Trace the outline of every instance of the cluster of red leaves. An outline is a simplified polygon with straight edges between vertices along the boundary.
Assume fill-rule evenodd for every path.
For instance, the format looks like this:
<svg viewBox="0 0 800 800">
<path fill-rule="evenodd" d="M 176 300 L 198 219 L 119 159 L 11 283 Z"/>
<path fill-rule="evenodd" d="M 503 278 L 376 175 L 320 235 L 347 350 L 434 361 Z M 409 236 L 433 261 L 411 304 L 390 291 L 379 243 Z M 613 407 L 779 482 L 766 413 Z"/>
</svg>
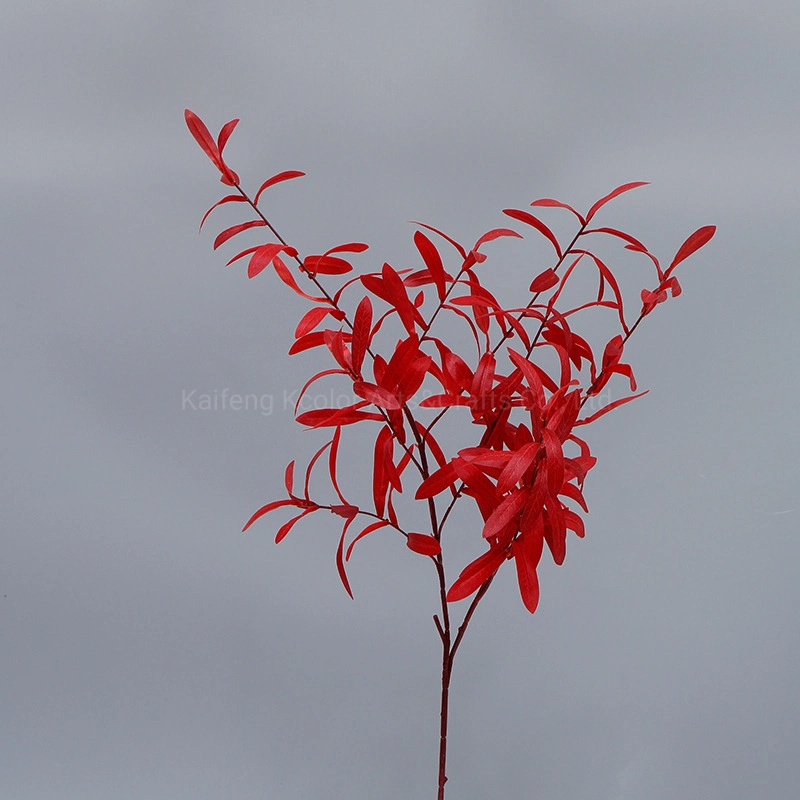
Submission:
<svg viewBox="0 0 800 800">
<path fill-rule="evenodd" d="M 281 172 L 263 183 L 251 201 L 221 156 L 237 119 L 226 124 L 215 141 L 201 120 L 189 110 L 184 113 L 190 132 L 220 172 L 222 182 L 237 189 L 210 208 L 232 202 L 246 202 L 256 218 L 223 230 L 214 241 L 215 249 L 242 231 L 266 225 L 278 240 L 242 250 L 227 263 L 247 257 L 249 278 L 271 265 L 284 284 L 314 304 L 297 325 L 290 355 L 316 347 L 327 348 L 336 366 L 313 375 L 301 391 L 298 403 L 311 384 L 327 375 L 343 375 L 359 400 L 345 407 L 316 409 L 297 414 L 297 422 L 312 428 L 333 427 L 333 437 L 310 459 L 301 493 L 294 493 L 294 461 L 285 469 L 286 498 L 266 504 L 253 515 L 244 528 L 275 509 L 291 506 L 300 512 L 279 528 L 275 542 L 281 541 L 296 522 L 314 512 L 325 509 L 344 519 L 335 557 L 345 590 L 352 594 L 344 567 L 357 540 L 387 526 L 403 534 L 410 549 L 434 560 L 442 577 L 442 533 L 455 502 L 464 494 L 473 499 L 483 520 L 482 535 L 489 549 L 465 567 L 445 595 L 449 603 L 468 597 L 491 579 L 505 560 L 514 559 L 522 601 L 531 613 L 540 599 L 537 569 L 545 543 L 557 565 L 565 559 L 567 530 L 584 537 L 584 522 L 575 507 L 588 512 L 582 491 L 585 478 L 596 460 L 576 430 L 641 394 L 630 394 L 582 417 L 583 405 L 617 373 L 627 378 L 632 393 L 637 388 L 631 367 L 622 361 L 626 342 L 639 323 L 658 304 L 681 293 L 673 269 L 712 238 L 714 226 L 701 227 L 683 243 L 667 269 L 635 237 L 611 227 L 589 227 L 596 213 L 613 198 L 645 184 L 625 183 L 600 199 L 583 216 L 570 206 L 547 197 L 530 203 L 533 208 L 555 207 L 572 213 L 578 230 L 565 248 L 541 218 L 526 210 L 506 209 L 505 215 L 546 238 L 555 251 L 555 264 L 532 279 L 527 304 L 506 309 L 480 280 L 478 267 L 488 258 L 481 248 L 500 237 L 523 237 L 517 230 L 496 227 L 480 237 L 469 250 L 441 231 L 421 223 L 413 238 L 421 261 L 418 269 L 396 270 L 386 262 L 381 269 L 346 280 L 333 294 L 322 285 L 321 276 L 344 275 L 354 270 L 347 257 L 367 251 L 366 243 L 346 243 L 303 259 L 277 233 L 256 206 L 262 193 L 273 184 L 304 174 L 296 171 Z M 597 255 L 582 246 L 591 233 L 620 239 L 626 249 L 642 254 L 656 267 L 657 287 L 641 291 L 642 307 L 632 325 L 626 321 L 621 290 L 612 271 Z M 374 509 L 365 509 L 347 501 L 336 478 L 341 429 L 363 421 L 375 424 L 372 490 Z M 599 361 L 589 343 L 572 329 L 570 317 L 588 307 L 609 308 L 618 317 L 621 332 L 606 343 Z M 464 447 L 448 458 L 432 430 L 453 406 L 464 406 L 481 432 L 477 445 Z M 416 472 L 414 498 L 427 503 L 431 530 L 421 533 L 406 531 L 399 521 L 392 495 L 403 492 L 404 473 L 411 464 Z M 599 276 L 596 298 L 562 312 L 554 306 L 579 263 L 591 264 Z M 436 318 L 445 311 L 464 321 L 476 345 L 474 367 L 432 332 Z M 311 470 L 326 451 L 329 477 L 337 502 L 319 504 L 308 495 Z M 375 350 L 376 336 L 388 319 L 399 323 L 400 335 L 387 358 Z M 548 348 L 557 356 L 558 374 L 550 374 L 532 358 L 539 348 Z M 299 288 L 294 273 L 304 274 L 316 287 L 312 295 Z M 354 287 L 365 291 L 357 303 L 344 304 L 344 291 Z M 443 254 L 428 233 L 446 243 L 452 265 L 448 272 Z M 357 519 L 367 522 L 345 549 L 348 532 Z M 427 378 L 441 389 L 416 401 Z M 419 420 L 419 409 L 432 409 L 433 419 Z"/>
</svg>

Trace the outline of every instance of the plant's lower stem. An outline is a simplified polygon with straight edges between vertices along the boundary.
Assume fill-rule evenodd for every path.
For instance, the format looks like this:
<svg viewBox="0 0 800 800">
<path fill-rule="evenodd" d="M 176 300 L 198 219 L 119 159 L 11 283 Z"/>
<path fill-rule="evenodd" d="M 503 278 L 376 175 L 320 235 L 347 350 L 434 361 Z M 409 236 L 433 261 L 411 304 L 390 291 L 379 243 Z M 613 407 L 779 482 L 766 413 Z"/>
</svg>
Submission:
<svg viewBox="0 0 800 800">
<path fill-rule="evenodd" d="M 446 773 L 446 762 L 448 715 L 449 690 L 452 667 L 452 655 L 450 651 L 449 634 L 443 638 L 442 692 L 441 699 L 439 766 L 438 791 L 438 800 L 444 800 L 445 784 L 447 780 Z"/>
</svg>

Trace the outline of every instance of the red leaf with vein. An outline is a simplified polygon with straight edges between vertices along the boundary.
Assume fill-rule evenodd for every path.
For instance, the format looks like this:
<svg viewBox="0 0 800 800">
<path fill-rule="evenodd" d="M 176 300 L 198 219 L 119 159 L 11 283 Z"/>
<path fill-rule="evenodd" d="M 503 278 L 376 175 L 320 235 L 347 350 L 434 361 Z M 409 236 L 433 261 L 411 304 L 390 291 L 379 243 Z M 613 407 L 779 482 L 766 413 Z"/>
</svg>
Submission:
<svg viewBox="0 0 800 800">
<path fill-rule="evenodd" d="M 336 563 L 338 572 L 344 586 L 349 595 L 353 598 L 353 596 L 344 566 L 343 551 L 344 542 L 347 530 L 355 517 L 353 517 L 345 521 L 339 541 L 336 554 Z"/>
<path fill-rule="evenodd" d="M 556 237 L 548 227 L 536 217 L 528 212 L 522 210 L 512 209 L 504 209 L 503 213 L 513 218 L 532 226 L 545 236 L 553 245 L 559 260 L 562 256 L 562 252 Z"/>
<path fill-rule="evenodd" d="M 346 425 L 365 420 L 383 421 L 384 417 L 380 414 L 358 410 L 367 402 L 362 402 L 339 409 L 316 409 L 308 411 L 296 417 L 298 423 L 314 428 L 337 425 Z"/>
<path fill-rule="evenodd" d="M 220 157 L 230 136 L 240 120 L 238 119 L 233 119 L 226 123 L 222 128 L 218 136 L 217 143 L 218 150 Z"/>
<path fill-rule="evenodd" d="M 248 264 L 248 278 L 252 278 L 259 274 L 270 264 L 279 253 L 286 249 L 284 245 L 270 243 L 258 247 L 253 254 Z"/>
<path fill-rule="evenodd" d="M 364 398 L 374 405 L 380 407 L 392 410 L 396 410 L 402 407 L 395 396 L 385 389 L 372 383 L 361 381 L 355 381 L 353 384 L 353 391 L 360 397 Z"/>
<path fill-rule="evenodd" d="M 441 257 L 438 251 L 431 240 L 421 232 L 417 231 L 414 235 L 414 242 L 427 267 L 436 286 L 439 300 L 443 301 L 446 295 L 445 273 Z"/>
<path fill-rule="evenodd" d="M 456 472 L 454 465 L 450 462 L 437 470 L 422 482 L 415 493 L 415 499 L 424 499 L 432 497 L 452 487 L 458 478 Z"/>
<path fill-rule="evenodd" d="M 293 276 L 286 265 L 279 257 L 275 257 L 272 262 L 273 267 L 281 280 L 294 291 L 298 294 L 314 302 L 327 302 L 326 297 L 315 296 L 308 294 L 299 288 Z"/>
<path fill-rule="evenodd" d="M 556 207 L 568 210 L 575 215 L 582 224 L 586 223 L 584 217 L 571 206 L 560 201 L 550 198 L 542 198 L 532 202 L 530 205 L 534 207 Z"/>
<path fill-rule="evenodd" d="M 380 520 L 365 527 L 351 542 L 347 550 L 344 560 L 348 561 L 351 555 L 354 546 L 356 542 L 368 535 L 372 532 L 381 528 L 386 527 L 389 523 L 385 520 Z"/>
<path fill-rule="evenodd" d="M 240 195 L 227 195 L 209 208 L 202 218 L 199 228 L 201 230 L 206 220 L 212 211 L 219 206 L 231 202 L 245 202 L 247 198 Z"/>
<path fill-rule="evenodd" d="M 432 536 L 424 534 L 414 533 L 409 533 L 407 537 L 407 547 L 418 554 L 434 557 L 441 553 L 441 547 L 439 542 Z"/>
<path fill-rule="evenodd" d="M 213 248 L 215 250 L 225 242 L 242 231 L 257 227 L 263 226 L 266 224 L 264 220 L 258 219 L 238 224 L 230 227 L 221 232 L 216 238 L 213 244 Z"/>
<path fill-rule="evenodd" d="M 704 226 L 699 229 L 689 236 L 686 241 L 682 244 L 666 272 L 664 277 L 668 277 L 672 270 L 680 263 L 706 244 L 713 236 L 716 230 L 716 226 Z"/>
<path fill-rule="evenodd" d="M 306 508 L 302 513 L 291 519 L 279 528 L 275 538 L 275 543 L 277 544 L 281 542 L 297 522 L 307 515 L 317 510 L 317 508 L 312 506 L 313 507 Z"/>
<path fill-rule="evenodd" d="M 512 551 L 515 561 L 518 583 L 521 597 L 526 608 L 530 613 L 534 613 L 538 605 L 540 592 L 537 570 L 543 548 L 543 539 L 541 535 L 536 535 L 536 531 L 533 530 L 513 541 L 512 546 Z"/>
<path fill-rule="evenodd" d="M 263 183 L 256 194 L 254 200 L 254 204 L 257 205 L 260 197 L 264 190 L 282 181 L 304 176 L 305 173 L 293 170 L 284 171 L 273 176 Z"/>
<path fill-rule="evenodd" d="M 506 553 L 500 549 L 491 549 L 466 566 L 448 591 L 446 597 L 447 602 L 456 602 L 473 594 L 487 580 L 495 574 L 506 557 Z"/>
<path fill-rule="evenodd" d="M 311 309 L 303 315 L 296 327 L 294 334 L 295 338 L 299 338 L 313 330 L 331 311 L 330 308 L 318 306 Z"/>
<path fill-rule="evenodd" d="M 298 505 L 297 501 L 290 499 L 284 499 L 271 502 L 262 507 L 255 512 L 243 527 L 242 532 L 246 531 L 256 520 L 273 510 L 288 505 L 296 506 Z"/>
<path fill-rule="evenodd" d="M 521 510 L 525 503 L 527 492 L 521 489 L 517 489 L 511 494 L 505 497 L 503 500 L 496 508 L 485 524 L 482 533 L 483 538 L 488 539 L 498 535 L 506 525 L 510 523 Z"/>
<path fill-rule="evenodd" d="M 369 298 L 366 294 L 359 303 L 354 316 L 352 347 L 352 365 L 354 373 L 360 374 L 365 355 L 370 343 L 372 320 L 372 306 Z"/>
<path fill-rule="evenodd" d="M 600 199 L 592 206 L 586 216 L 586 222 L 588 223 L 594 215 L 602 206 L 623 193 L 648 184 L 648 182 L 631 182 L 618 187 L 611 192 Z"/>
<path fill-rule="evenodd" d="M 532 282 L 529 287 L 529 292 L 536 294 L 543 292 L 555 285 L 560 281 L 555 271 L 551 267 L 538 275 Z"/>
</svg>

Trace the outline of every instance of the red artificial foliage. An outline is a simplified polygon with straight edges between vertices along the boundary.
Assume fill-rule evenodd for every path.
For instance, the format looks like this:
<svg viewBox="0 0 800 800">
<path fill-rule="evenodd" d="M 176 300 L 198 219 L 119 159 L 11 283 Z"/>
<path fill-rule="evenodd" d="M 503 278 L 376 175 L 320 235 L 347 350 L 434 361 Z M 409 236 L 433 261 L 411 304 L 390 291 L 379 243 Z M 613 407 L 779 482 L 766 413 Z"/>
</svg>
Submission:
<svg viewBox="0 0 800 800">
<path fill-rule="evenodd" d="M 242 251 L 227 263 L 249 256 L 247 275 L 253 278 L 272 264 L 281 281 L 313 304 L 297 323 L 290 355 L 325 346 L 335 364 L 311 377 L 302 390 L 297 405 L 311 383 L 331 375 L 343 376 L 359 400 L 342 408 L 320 408 L 297 414 L 297 422 L 310 428 L 333 428 L 333 435 L 308 464 L 302 497 L 293 493 L 293 461 L 285 471 L 286 498 L 266 504 L 251 517 L 244 530 L 267 513 L 290 506 L 296 513 L 277 530 L 277 543 L 303 518 L 324 509 L 343 520 L 334 561 L 345 589 L 353 596 L 345 568 L 356 542 L 377 530 L 396 531 L 412 552 L 432 560 L 442 597 L 441 617 L 434 617 L 443 647 L 441 742 L 438 797 L 444 797 L 448 689 L 453 659 L 475 607 L 506 560 L 514 560 L 521 601 L 532 614 L 539 605 L 538 566 L 546 543 L 555 564 L 564 563 L 568 530 L 583 538 L 584 480 L 597 461 L 575 431 L 638 396 L 632 367 L 622 361 L 627 341 L 647 313 L 682 290 L 672 270 L 713 238 L 715 226 L 700 227 L 683 242 L 666 271 L 638 239 L 613 227 L 587 227 L 596 214 L 615 197 L 646 184 L 641 181 L 620 185 L 593 204 L 585 215 L 551 197 L 532 201 L 532 208 L 566 210 L 578 221 L 570 241 L 562 243 L 543 219 L 525 210 L 507 209 L 502 213 L 523 225 L 522 231 L 493 227 L 469 250 L 442 231 L 419 222 L 413 240 L 422 262 L 400 271 L 387 264 L 346 281 L 335 293 L 321 279 L 353 272 L 354 266 L 342 254 L 362 255 L 369 246 L 353 241 L 304 258 L 280 236 L 257 206 L 263 193 L 278 183 L 304 175 L 297 171 L 283 171 L 264 181 L 252 199 L 223 159 L 222 152 L 238 120 L 226 124 L 215 141 L 202 121 L 187 109 L 185 120 L 193 137 L 221 174 L 221 181 L 237 190 L 214 204 L 202 217 L 201 227 L 216 207 L 231 202 L 245 202 L 256 217 L 225 229 L 213 240 L 215 249 L 245 231 L 266 226 L 275 240 Z M 532 230 L 551 244 L 556 262 L 531 278 L 528 302 L 506 309 L 483 284 L 479 269 L 489 256 L 480 249 L 501 237 L 521 238 Z M 631 325 L 625 318 L 622 291 L 612 270 L 588 247 L 591 235 L 612 237 L 656 266 L 656 289 L 641 289 L 642 306 Z M 370 473 L 374 510 L 348 502 L 337 480 L 338 449 L 344 427 L 367 422 L 374 434 Z M 448 589 L 445 574 L 445 528 L 453 505 L 463 497 L 472 498 L 483 522 L 478 530 L 488 548 L 466 565 Z M 606 343 L 598 360 L 595 348 L 575 331 L 575 315 L 587 308 L 609 308 L 621 330 Z M 574 308 L 555 309 L 568 280 L 577 268 L 595 268 L 599 283 L 596 298 Z M 431 529 L 423 533 L 406 531 L 395 507 L 395 496 L 408 493 L 427 506 Z M 470 356 L 432 334 L 438 317 L 448 312 L 466 324 L 467 341 L 474 340 L 475 352 Z M 438 422 L 447 414 L 460 414 L 466 423 L 465 440 L 449 456 L 433 434 Z M 326 450 L 334 502 L 311 501 L 308 486 L 312 469 Z M 589 414 L 582 413 L 587 401 L 601 392 L 616 374 L 626 379 L 630 393 Z M 449 604 L 473 597 L 457 635 L 451 621 Z M 558 366 L 554 372 L 536 362 L 540 347 L 554 353 Z M 302 274 L 315 285 L 316 295 L 300 290 L 294 274 Z M 368 523 L 347 543 L 348 531 L 359 521 Z M 295 263 L 293 271 L 281 258 L 282 254 Z M 395 322 L 394 336 L 386 329 Z"/>
</svg>

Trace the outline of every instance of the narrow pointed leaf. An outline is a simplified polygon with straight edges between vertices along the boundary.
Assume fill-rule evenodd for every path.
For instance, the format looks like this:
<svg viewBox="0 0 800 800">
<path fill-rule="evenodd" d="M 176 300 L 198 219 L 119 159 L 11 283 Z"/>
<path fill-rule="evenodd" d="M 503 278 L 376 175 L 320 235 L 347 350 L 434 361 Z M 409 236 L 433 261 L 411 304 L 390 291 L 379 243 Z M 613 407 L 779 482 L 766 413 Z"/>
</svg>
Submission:
<svg viewBox="0 0 800 800">
<path fill-rule="evenodd" d="M 257 205 L 260 197 L 264 190 L 282 181 L 304 176 L 305 173 L 293 170 L 288 170 L 274 175 L 262 184 L 257 193 L 254 200 L 254 204 Z"/>
<path fill-rule="evenodd" d="M 667 277 L 676 266 L 706 244 L 714 235 L 716 230 L 716 226 L 704 226 L 699 229 L 689 236 L 686 241 L 682 244 L 665 274 Z"/>
<path fill-rule="evenodd" d="M 618 187 L 595 203 L 590 209 L 586 216 L 586 222 L 588 223 L 594 215 L 602 206 L 623 193 L 648 184 L 648 182 L 631 182 Z"/>
<path fill-rule="evenodd" d="M 409 533 L 407 537 L 407 547 L 416 553 L 427 556 L 435 557 L 441 553 L 441 545 L 433 536 L 425 534 L 413 533 Z"/>
<path fill-rule="evenodd" d="M 213 245 L 213 249 L 216 249 L 231 238 L 241 232 L 256 227 L 264 226 L 266 224 L 264 220 L 260 219 L 256 219 L 243 223 L 238 224 L 230 227 L 221 232 L 216 238 Z"/>
<path fill-rule="evenodd" d="M 543 222 L 533 215 L 525 211 L 514 209 L 504 209 L 503 213 L 513 218 L 530 225 L 540 232 L 550 241 L 554 248 L 559 259 L 562 257 L 562 252 L 556 237 L 549 228 Z"/>
</svg>

